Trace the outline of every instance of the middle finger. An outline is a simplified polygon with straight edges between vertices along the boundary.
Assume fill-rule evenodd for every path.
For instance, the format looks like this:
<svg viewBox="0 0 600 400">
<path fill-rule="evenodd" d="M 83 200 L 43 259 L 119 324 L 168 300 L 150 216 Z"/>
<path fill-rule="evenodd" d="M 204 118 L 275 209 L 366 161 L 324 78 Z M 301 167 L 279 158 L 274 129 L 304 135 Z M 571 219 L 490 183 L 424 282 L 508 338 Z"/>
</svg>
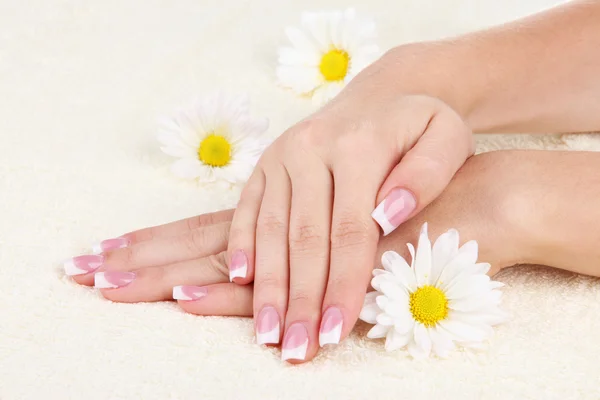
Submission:
<svg viewBox="0 0 600 400">
<path fill-rule="evenodd" d="M 328 275 L 329 255 L 329 239 L 332 214 L 332 205 L 333 185 L 331 173 L 318 157 L 305 155 L 302 165 L 292 165 L 288 167 L 292 183 L 292 201 L 289 236 L 290 266 L 290 289 L 285 333 L 282 348 L 282 360 L 306 361 L 312 359 L 318 350 L 318 329 L 321 307 Z"/>
</svg>

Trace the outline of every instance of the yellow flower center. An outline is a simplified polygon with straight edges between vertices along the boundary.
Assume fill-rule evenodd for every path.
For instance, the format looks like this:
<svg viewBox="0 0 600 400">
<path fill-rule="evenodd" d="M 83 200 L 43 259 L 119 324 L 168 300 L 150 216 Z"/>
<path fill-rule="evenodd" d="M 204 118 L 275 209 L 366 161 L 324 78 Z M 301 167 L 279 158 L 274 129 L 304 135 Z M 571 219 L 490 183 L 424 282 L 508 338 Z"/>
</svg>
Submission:
<svg viewBox="0 0 600 400">
<path fill-rule="evenodd" d="M 349 54 L 343 50 L 333 49 L 322 56 L 319 68 L 322 75 L 328 81 L 336 81 L 343 80 L 346 76 L 349 63 Z"/>
<path fill-rule="evenodd" d="M 415 292 L 410 294 L 410 310 L 414 319 L 427 327 L 433 327 L 440 321 L 446 319 L 448 312 L 448 301 L 443 291 L 433 286 L 426 285 L 418 288 Z"/>
<path fill-rule="evenodd" d="M 208 165 L 214 167 L 222 167 L 228 164 L 231 159 L 231 145 L 227 139 L 221 135 L 209 134 L 201 143 L 198 150 L 198 154 L 199 160 Z"/>
</svg>

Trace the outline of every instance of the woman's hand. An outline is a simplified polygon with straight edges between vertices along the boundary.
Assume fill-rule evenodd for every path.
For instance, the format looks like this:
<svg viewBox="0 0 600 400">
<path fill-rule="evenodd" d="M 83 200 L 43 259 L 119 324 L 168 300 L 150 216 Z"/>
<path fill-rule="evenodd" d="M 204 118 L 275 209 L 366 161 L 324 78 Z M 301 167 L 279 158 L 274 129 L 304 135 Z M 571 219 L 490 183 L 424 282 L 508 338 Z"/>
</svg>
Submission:
<svg viewBox="0 0 600 400">
<path fill-rule="evenodd" d="M 253 316 L 253 285 L 237 285 L 229 282 L 229 267 L 226 253 L 232 209 L 133 232 L 123 236 L 131 243 L 129 247 L 108 252 L 103 255 L 103 262 L 96 272 L 112 274 L 108 281 L 125 284 L 121 287 L 101 289 L 101 293 L 110 300 L 120 302 L 141 302 L 171 300 L 175 288 L 175 293 L 180 305 L 185 311 L 200 315 L 222 315 Z M 379 266 L 381 254 L 388 250 L 394 250 L 406 256 L 406 242 L 416 243 L 421 225 L 427 221 L 433 238 L 449 228 L 456 228 L 460 233 L 462 243 L 475 238 L 479 243 L 480 261 L 492 263 L 492 274 L 506 266 L 538 260 L 532 252 L 540 247 L 529 227 L 542 216 L 542 208 L 537 201 L 531 201 L 533 193 L 544 193 L 543 189 L 535 185 L 547 169 L 544 165 L 553 160 L 546 160 L 536 167 L 534 155 L 542 152 L 522 152 L 500 151 L 471 157 L 459 171 L 443 194 L 418 215 L 405 223 L 397 230 L 380 241 L 376 257 L 369 262 L 369 267 Z M 77 282 L 88 285 L 94 284 L 94 272 L 73 277 Z M 129 274 L 120 280 L 118 274 Z"/>
</svg>

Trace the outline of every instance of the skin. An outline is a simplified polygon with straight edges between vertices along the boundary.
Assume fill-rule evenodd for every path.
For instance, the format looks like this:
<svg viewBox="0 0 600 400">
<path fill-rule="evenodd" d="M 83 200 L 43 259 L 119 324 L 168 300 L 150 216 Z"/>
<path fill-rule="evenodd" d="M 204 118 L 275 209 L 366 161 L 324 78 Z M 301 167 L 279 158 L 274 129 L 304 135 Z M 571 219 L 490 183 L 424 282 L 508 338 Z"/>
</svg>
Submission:
<svg viewBox="0 0 600 400">
<path fill-rule="evenodd" d="M 529 261 L 569 269 L 578 266 L 576 272 L 598 274 L 579 254 L 568 254 L 568 246 L 594 254 L 596 250 L 578 232 L 597 229 L 589 222 L 594 212 L 581 207 L 596 186 L 572 178 L 556 168 L 557 163 L 575 176 L 584 176 L 595 183 L 590 164 L 598 161 L 596 156 L 585 155 L 503 153 L 471 158 L 455 177 L 456 172 L 473 151 L 471 132 L 583 132 L 600 130 L 600 76 L 597 71 L 600 64 L 600 3 L 596 1 L 575 1 L 524 20 L 449 40 L 405 45 L 392 50 L 356 77 L 339 96 L 321 110 L 288 130 L 265 152 L 243 192 L 237 209 L 130 234 L 135 245 L 110 254 L 103 268 L 139 270 L 138 278 L 126 288 L 102 291 L 106 297 L 116 301 L 151 301 L 169 298 L 172 286 L 183 284 L 208 285 L 209 295 L 201 301 L 181 303 L 186 310 L 204 315 L 256 315 L 266 304 L 276 308 L 284 329 L 297 322 L 305 326 L 310 336 L 306 361 L 314 357 L 318 348 L 318 330 L 322 313 L 331 305 L 340 309 L 344 319 L 342 339 L 349 333 L 356 321 L 374 262 L 383 248 L 403 251 L 405 241 L 414 242 L 416 229 L 427 219 L 433 237 L 450 227 L 458 228 L 463 238 L 480 241 L 482 259 L 498 267 Z M 383 239 L 369 213 L 395 188 L 405 188 L 415 196 L 416 206 L 396 231 Z M 248 259 L 248 275 L 227 284 L 228 267 L 234 251 L 243 250 Z M 530 232 L 531 227 L 553 223 L 542 232 Z M 91 284 L 91 276 L 74 278 L 84 284 Z M 573 237 L 557 233 L 563 229 L 573 229 Z M 544 207 L 528 204 L 535 197 Z M 546 208 L 551 197 L 554 214 Z M 547 178 L 551 169 L 560 177 Z M 543 259 L 541 249 L 554 258 Z"/>
<path fill-rule="evenodd" d="M 378 265 L 384 251 L 393 250 L 409 258 L 405 243 L 416 243 L 422 223 L 429 222 L 430 238 L 435 238 L 448 229 L 455 228 L 459 231 L 461 244 L 473 239 L 479 243 L 479 260 L 492 264 L 490 275 L 515 264 L 541 264 L 588 275 L 600 276 L 600 250 L 597 245 L 600 240 L 600 209 L 589 199 L 600 197 L 600 177 L 596 172 L 600 167 L 600 153 L 586 152 L 521 151 L 497 151 L 474 156 L 465 163 L 443 193 L 425 209 L 390 235 L 380 239 L 373 265 Z M 133 303 L 170 300 L 173 285 L 207 286 L 208 295 L 196 301 L 178 301 L 185 311 L 198 315 L 253 316 L 253 286 L 230 283 L 226 253 L 227 241 L 233 210 L 227 210 L 128 233 L 126 236 L 133 242 L 130 247 L 106 253 L 106 262 L 98 271 L 134 271 L 137 278 L 129 285 L 118 289 L 101 289 L 102 296 L 112 301 Z M 77 282 L 86 285 L 93 285 L 93 273 L 74 277 Z"/>
</svg>

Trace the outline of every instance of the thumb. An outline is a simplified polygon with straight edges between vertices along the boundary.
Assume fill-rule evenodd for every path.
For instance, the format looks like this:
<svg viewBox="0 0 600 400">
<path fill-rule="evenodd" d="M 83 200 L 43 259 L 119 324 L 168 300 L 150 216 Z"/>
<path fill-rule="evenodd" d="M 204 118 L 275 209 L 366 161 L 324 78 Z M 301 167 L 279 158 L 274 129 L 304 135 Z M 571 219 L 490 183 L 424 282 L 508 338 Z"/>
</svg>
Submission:
<svg viewBox="0 0 600 400">
<path fill-rule="evenodd" d="M 471 131 L 457 114 L 450 110 L 440 112 L 434 115 L 423 134 L 411 150 L 407 152 L 400 162 L 391 172 L 381 187 L 377 197 L 377 206 L 372 214 L 373 219 L 381 226 L 384 235 L 388 235 L 404 222 L 419 212 L 439 196 L 450 182 L 456 172 L 474 152 L 474 144 Z"/>
</svg>

